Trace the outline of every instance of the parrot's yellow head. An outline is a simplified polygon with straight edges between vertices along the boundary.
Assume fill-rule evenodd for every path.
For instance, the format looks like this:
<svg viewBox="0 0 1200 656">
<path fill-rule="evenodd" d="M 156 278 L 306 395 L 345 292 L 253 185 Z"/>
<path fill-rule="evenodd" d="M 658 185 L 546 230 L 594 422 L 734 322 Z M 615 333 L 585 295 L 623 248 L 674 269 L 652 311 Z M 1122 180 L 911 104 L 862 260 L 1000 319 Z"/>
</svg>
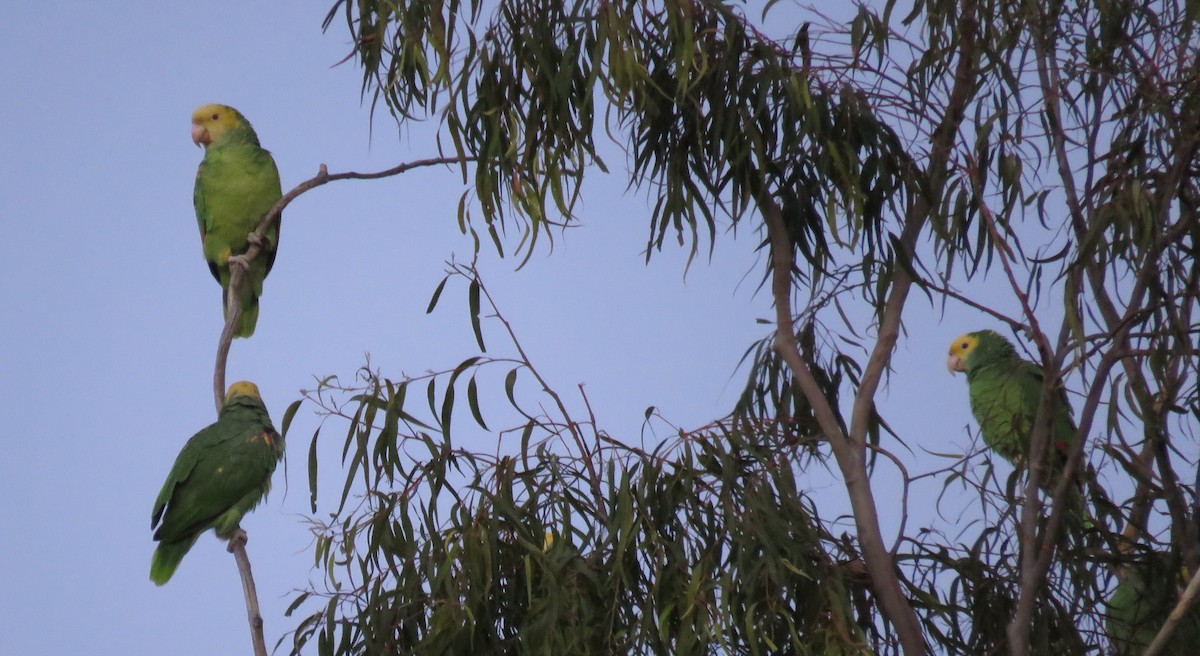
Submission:
<svg viewBox="0 0 1200 656">
<path fill-rule="evenodd" d="M 235 396 L 246 396 L 261 400 L 261 396 L 257 387 L 254 383 L 247 381 L 239 381 L 232 384 L 228 389 L 226 396 L 226 403 Z"/>
<path fill-rule="evenodd" d="M 964 372 L 966 369 L 966 361 L 969 356 L 979 345 L 979 338 L 976 333 L 967 333 L 958 337 L 951 343 L 946 364 L 948 370 L 952 373 Z"/>
<path fill-rule="evenodd" d="M 235 108 L 218 104 L 207 104 L 198 108 L 193 112 L 191 133 L 193 142 L 198 146 L 202 145 L 206 147 L 215 142 L 219 142 L 225 134 L 236 129 L 248 127 L 248 122 Z"/>
</svg>

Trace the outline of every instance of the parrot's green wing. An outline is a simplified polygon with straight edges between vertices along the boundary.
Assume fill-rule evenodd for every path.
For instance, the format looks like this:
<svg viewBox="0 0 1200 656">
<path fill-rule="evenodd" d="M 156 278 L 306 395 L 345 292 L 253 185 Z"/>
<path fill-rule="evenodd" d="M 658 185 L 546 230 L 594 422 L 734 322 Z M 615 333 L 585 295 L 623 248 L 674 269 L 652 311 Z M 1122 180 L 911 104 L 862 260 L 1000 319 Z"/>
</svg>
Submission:
<svg viewBox="0 0 1200 656">
<path fill-rule="evenodd" d="M 263 217 L 281 197 L 281 186 L 277 167 L 270 153 L 261 147 L 256 134 L 247 120 L 233 108 L 219 105 L 211 105 L 199 108 L 193 116 L 193 137 L 206 148 L 204 159 L 198 168 L 194 190 L 194 204 L 205 258 L 213 275 L 223 287 L 223 305 L 227 299 L 230 274 L 227 258 L 245 253 L 249 246 L 249 237 Z M 234 336 L 248 337 L 253 334 L 258 314 L 258 301 L 266 277 L 273 265 L 278 247 L 279 223 L 275 222 L 268 230 L 259 255 L 252 262 L 238 300 L 242 314 Z"/>
<path fill-rule="evenodd" d="M 983 370 L 970 384 L 970 402 L 985 441 L 993 450 L 1015 463 L 1028 462 L 1031 436 L 1042 391 L 1044 377 L 1041 367 L 1020 358 L 1014 357 Z M 1053 466 L 1062 467 L 1075 437 L 1075 430 L 1066 398 L 1061 396 L 1055 402 L 1053 428 Z"/>
<path fill-rule="evenodd" d="M 1108 601 L 1106 625 L 1114 655 L 1129 656 L 1143 653 L 1153 640 L 1177 602 L 1179 586 L 1184 583 L 1177 570 L 1170 567 L 1167 554 L 1152 554 L 1149 558 L 1130 567 Z M 1200 643 L 1200 607 L 1193 606 L 1177 626 L 1172 638 L 1162 653 L 1169 656 L 1181 656 L 1195 654 Z"/>
<path fill-rule="evenodd" d="M 179 455 L 156 500 L 152 514 L 152 528 L 157 527 L 154 537 L 160 543 L 152 560 L 151 579 L 160 585 L 168 581 L 181 560 L 201 533 L 211 527 L 226 540 L 237 531 L 241 517 L 259 502 L 269 489 L 271 476 L 282 453 L 283 441 L 271 424 L 265 409 L 257 398 L 237 396 L 230 399 L 217 422 L 203 429 L 189 440 Z"/>
</svg>

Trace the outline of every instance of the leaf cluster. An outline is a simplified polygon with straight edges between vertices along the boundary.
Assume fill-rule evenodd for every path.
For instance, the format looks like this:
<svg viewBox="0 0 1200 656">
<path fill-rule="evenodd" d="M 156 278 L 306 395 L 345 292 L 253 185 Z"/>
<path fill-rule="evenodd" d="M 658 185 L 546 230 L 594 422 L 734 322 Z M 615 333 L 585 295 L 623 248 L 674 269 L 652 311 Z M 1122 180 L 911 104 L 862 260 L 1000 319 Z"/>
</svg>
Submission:
<svg viewBox="0 0 1200 656">
<path fill-rule="evenodd" d="M 439 404 L 448 387 L 411 409 L 407 391 L 411 385 L 486 375 L 485 367 L 511 366 L 511 360 L 481 360 L 419 380 L 388 381 L 364 371 L 361 387 L 341 389 L 331 380 L 309 398 L 350 425 L 342 446 L 347 477 L 335 512 L 315 526 L 317 566 L 327 575 L 324 589 L 311 589 L 298 596 L 291 609 L 312 608 L 293 634 L 293 653 L 313 644 L 319 654 L 382 653 L 706 653 L 866 654 L 872 612 L 861 580 L 852 576 L 853 546 L 829 535 L 796 478 L 804 448 L 769 431 L 740 431 L 723 422 L 650 452 L 604 437 L 603 446 L 576 453 L 559 440 L 571 417 L 542 417 L 518 431 L 519 443 L 495 456 L 454 448 L 441 429 Z M 522 416 L 526 394 L 505 375 L 504 393 Z"/>
<path fill-rule="evenodd" d="M 712 247 L 720 211 L 736 222 L 763 194 L 779 198 L 797 246 L 814 269 L 797 275 L 818 275 L 839 245 L 873 252 L 886 250 L 885 208 L 897 206 L 914 182 L 907 157 L 896 135 L 872 114 L 860 92 L 821 80 L 816 70 L 801 64 L 806 52 L 799 46 L 784 48 L 757 32 L 734 6 L 716 2 L 672 2 L 664 3 L 528 0 L 500 2 L 485 16 L 480 3 L 340 1 L 331 10 L 326 26 L 340 13 L 355 36 L 355 51 L 364 71 L 363 89 L 399 118 L 412 119 L 440 109 L 439 119 L 459 156 L 477 159 L 471 182 L 490 239 L 500 253 L 508 202 L 525 217 L 516 251 L 531 248 L 546 227 L 548 202 L 569 221 L 588 165 L 604 168 L 593 138 L 600 125 L 628 148 L 630 184 L 650 189 L 655 201 L 650 219 L 647 257 L 672 233 L 696 255 L 703 228 Z M 460 221 L 468 228 L 466 204 L 460 204 Z"/>
<path fill-rule="evenodd" d="M 786 285 L 772 286 L 777 333 L 747 349 L 748 383 L 733 415 L 647 453 L 577 420 L 522 354 L 510 359 L 469 358 L 451 370 L 392 381 L 370 372 L 341 416 L 349 425 L 342 456 L 348 474 L 335 512 L 318 533 L 318 565 L 330 576 L 326 607 L 302 623 L 295 645 L 316 641 L 321 653 L 462 649 L 519 650 L 695 651 L 818 653 L 821 645 L 896 651 L 885 630 L 897 615 L 878 612 L 880 581 L 854 581 L 839 564 L 857 559 L 856 535 L 835 541 L 797 482 L 833 435 L 860 435 L 859 452 L 836 454 L 840 471 L 861 484 L 857 465 L 882 453 L 900 469 L 905 491 L 920 478 L 883 447 L 889 429 L 873 398 L 901 333 L 910 284 L 952 315 L 970 307 L 1020 332 L 1053 389 L 1060 374 L 1076 410 L 1081 469 L 1090 471 L 1103 545 L 1072 543 L 1047 520 L 1056 504 L 1020 471 L 995 495 L 990 470 L 974 478 L 966 455 L 947 482 L 977 486 L 985 517 L 975 536 L 947 538 L 936 525 L 900 535 L 899 582 L 931 642 L 961 653 L 1087 653 L 1103 642 L 1099 607 L 1128 575 L 1132 544 L 1176 555 L 1187 572 L 1200 565 L 1193 464 L 1200 411 L 1200 257 L 1200 53 L 1197 2 L 916 2 L 899 26 L 864 6 L 847 25 L 799 26 L 790 44 L 764 37 L 736 4 L 713 0 L 623 1 L 337 0 L 326 24 L 341 15 L 353 36 L 365 93 L 402 121 L 434 117 L 472 188 L 459 202 L 459 225 L 476 240 L 527 256 L 549 228 L 574 222 L 586 171 L 607 170 L 594 139 L 601 128 L 624 151 L 630 186 L 651 194 L 646 257 L 673 238 L 695 255 L 725 227 L 783 222 L 784 258 L 763 241 L 765 281 L 786 264 Z M 499 432 L 480 391 L 495 367 L 514 422 Z M 486 290 L 472 277 L 468 293 L 472 326 L 481 351 Z M 476 428 L 505 445 L 493 456 L 454 446 Z M 310 464 L 315 499 L 316 439 Z"/>
</svg>

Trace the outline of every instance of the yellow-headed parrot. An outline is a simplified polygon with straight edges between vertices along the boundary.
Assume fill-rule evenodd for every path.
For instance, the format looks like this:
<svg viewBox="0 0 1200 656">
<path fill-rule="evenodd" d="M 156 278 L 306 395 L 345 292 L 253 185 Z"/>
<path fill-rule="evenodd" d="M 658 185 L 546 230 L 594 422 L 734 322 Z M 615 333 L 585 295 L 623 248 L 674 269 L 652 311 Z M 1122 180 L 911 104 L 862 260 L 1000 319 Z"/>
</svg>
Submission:
<svg viewBox="0 0 1200 656">
<path fill-rule="evenodd" d="M 969 386 L 970 405 L 986 446 L 1020 468 L 1029 464 L 1033 429 L 1042 394 L 1044 371 L 1039 365 L 1021 358 L 1008 340 L 990 329 L 963 334 L 950 344 L 947 366 L 952 373 L 965 372 Z M 1065 391 L 1060 385 L 1056 390 L 1049 426 L 1049 442 L 1042 487 L 1051 492 L 1061 477 L 1076 439 L 1077 431 Z M 1095 527 L 1082 494 L 1082 465 L 1073 476 L 1075 485 L 1068 490 L 1064 501 L 1070 528 L 1090 531 Z"/>
<path fill-rule="evenodd" d="M 1024 466 L 1029 462 L 1032 431 L 1041 396 L 1044 376 L 1041 367 L 1020 357 L 1011 343 L 1001 335 L 991 330 L 982 330 L 961 335 L 951 343 L 947 366 L 952 373 L 965 372 L 969 386 L 970 405 L 985 443 L 988 447 L 1018 467 Z M 1076 429 L 1065 393 L 1060 386 L 1054 405 L 1050 429 L 1050 457 L 1046 460 L 1050 472 L 1062 471 L 1076 437 Z"/>
<path fill-rule="evenodd" d="M 240 519 L 258 504 L 269 490 L 271 476 L 284 452 L 283 439 L 275 430 L 255 385 L 245 380 L 230 385 L 224 406 L 217 420 L 190 438 L 179 454 L 154 504 L 151 527 L 157 527 L 153 537 L 159 544 L 152 557 L 150 579 L 160 586 L 167 582 L 201 533 L 211 528 L 223 539 L 230 539 L 238 532 Z"/>
<path fill-rule="evenodd" d="M 192 116 L 192 140 L 205 148 L 204 158 L 198 168 L 194 190 L 194 203 L 205 258 L 213 275 L 223 288 L 223 308 L 226 308 L 230 275 L 228 258 L 246 253 L 251 241 L 250 236 L 262 218 L 281 197 L 281 186 L 277 167 L 270 153 L 261 147 L 256 133 L 248 121 L 234 108 L 217 104 L 207 104 L 196 109 Z M 242 314 L 233 335 L 246 338 L 253 334 L 258 316 L 258 299 L 262 292 L 263 281 L 271 269 L 276 255 L 279 235 L 279 222 L 273 222 L 261 243 L 261 252 L 251 262 L 238 296 Z"/>
</svg>

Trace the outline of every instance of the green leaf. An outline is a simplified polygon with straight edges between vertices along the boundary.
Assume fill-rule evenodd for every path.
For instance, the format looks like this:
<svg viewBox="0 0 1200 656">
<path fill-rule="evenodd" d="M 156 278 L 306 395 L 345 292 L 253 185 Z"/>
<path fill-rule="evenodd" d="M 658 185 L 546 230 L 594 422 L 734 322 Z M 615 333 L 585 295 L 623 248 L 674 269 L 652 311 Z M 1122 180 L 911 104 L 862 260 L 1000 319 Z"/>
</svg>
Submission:
<svg viewBox="0 0 1200 656">
<path fill-rule="evenodd" d="M 296 413 L 305 399 L 302 398 L 295 401 L 286 409 L 281 422 L 281 433 L 286 442 L 286 440 L 289 429 Z"/>
<path fill-rule="evenodd" d="M 442 433 L 448 444 L 451 438 L 450 430 L 455 398 L 455 388 L 451 385 L 446 388 L 443 400 L 440 417 Z"/>
<path fill-rule="evenodd" d="M 472 376 L 468 381 L 467 392 L 468 403 L 473 416 L 478 425 L 485 430 L 490 430 L 486 424 L 482 416 L 479 405 L 476 377 Z"/>
<path fill-rule="evenodd" d="M 515 399 L 514 393 L 519 367 L 517 367 L 510 370 L 506 376 L 504 386 L 507 397 L 511 405 L 515 408 L 520 409 Z"/>
<path fill-rule="evenodd" d="M 469 291 L 469 303 L 471 324 L 478 345 L 481 351 L 486 353 L 486 347 L 483 340 L 480 319 L 480 285 L 477 280 L 473 279 L 470 284 Z"/>
<path fill-rule="evenodd" d="M 432 295 L 426 309 L 426 314 L 430 314 L 435 308 L 442 292 L 450 276 L 446 276 L 440 281 Z"/>
<path fill-rule="evenodd" d="M 320 431 L 320 426 L 314 432 L 310 442 L 308 457 L 308 479 L 310 490 L 310 502 L 311 512 L 316 513 L 318 468 L 317 447 L 317 442 Z"/>
</svg>

